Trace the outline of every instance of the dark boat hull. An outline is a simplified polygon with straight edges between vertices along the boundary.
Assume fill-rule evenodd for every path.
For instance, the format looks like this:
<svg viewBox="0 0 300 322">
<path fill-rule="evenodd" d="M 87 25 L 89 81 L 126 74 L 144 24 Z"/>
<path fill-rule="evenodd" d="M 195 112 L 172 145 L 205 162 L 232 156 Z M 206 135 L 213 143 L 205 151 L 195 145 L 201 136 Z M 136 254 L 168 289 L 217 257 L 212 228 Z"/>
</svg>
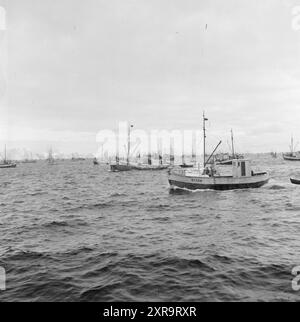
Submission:
<svg viewBox="0 0 300 322">
<path fill-rule="evenodd" d="M 141 166 L 137 165 L 128 164 L 130 165 L 122 164 L 114 164 L 109 166 L 112 172 L 122 172 L 135 170 L 140 171 L 158 171 L 165 170 L 169 168 L 169 166 L 161 166 L 139 165 Z"/>
<path fill-rule="evenodd" d="M 5 165 L 0 165 L 0 169 L 5 169 L 16 168 L 17 165 L 15 164 L 6 164 L 8 165 L 3 164 Z"/>
<path fill-rule="evenodd" d="M 165 170 L 169 168 L 169 166 L 134 166 L 134 170 L 143 171 L 160 171 Z"/>
<path fill-rule="evenodd" d="M 191 164 L 183 164 L 179 166 L 184 169 L 187 168 L 192 168 L 195 166 Z"/>
<path fill-rule="evenodd" d="M 114 165 L 110 165 L 110 168 L 112 172 L 122 172 L 129 171 L 133 170 L 133 166 L 129 165 L 117 164 L 112 164 Z"/>
<path fill-rule="evenodd" d="M 218 165 L 232 165 L 232 160 L 227 160 L 229 161 L 222 161 L 215 163 Z"/>
<path fill-rule="evenodd" d="M 300 157 L 284 156 L 286 155 L 283 156 L 284 160 L 289 161 L 298 161 L 299 162 L 300 161 Z"/>
<path fill-rule="evenodd" d="M 296 179 L 292 178 L 290 179 L 291 183 L 298 185 L 300 185 L 300 179 Z"/>
<path fill-rule="evenodd" d="M 259 182 L 252 183 L 236 184 L 211 184 L 213 185 L 205 184 L 200 184 L 186 183 L 177 181 L 169 180 L 170 185 L 181 189 L 194 190 L 216 190 L 220 191 L 231 190 L 246 189 L 259 188 L 263 186 L 269 182 L 269 179 Z"/>
<path fill-rule="evenodd" d="M 250 176 L 241 177 L 225 176 L 194 175 L 191 172 L 188 176 L 184 170 L 176 170 L 170 171 L 168 180 L 172 189 L 180 188 L 178 189 L 197 190 L 231 190 L 242 189 L 259 188 L 268 183 L 270 178 L 269 174 L 265 172 L 258 173 L 254 173 Z"/>
</svg>

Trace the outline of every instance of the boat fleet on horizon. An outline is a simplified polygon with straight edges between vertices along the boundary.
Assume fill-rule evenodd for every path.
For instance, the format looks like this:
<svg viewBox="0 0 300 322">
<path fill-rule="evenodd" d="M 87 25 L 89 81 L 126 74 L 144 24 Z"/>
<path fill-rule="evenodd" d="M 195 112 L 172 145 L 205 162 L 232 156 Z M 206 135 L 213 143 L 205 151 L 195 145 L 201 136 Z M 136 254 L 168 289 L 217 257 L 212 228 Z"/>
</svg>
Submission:
<svg viewBox="0 0 300 322">
<path fill-rule="evenodd" d="M 127 155 L 125 160 L 121 160 L 117 151 L 114 162 L 100 161 L 96 158 L 92 159 L 95 166 L 104 163 L 108 165 L 111 172 L 140 171 L 155 171 L 168 170 L 168 181 L 172 190 L 180 189 L 193 190 L 229 190 L 253 188 L 257 188 L 261 187 L 269 182 L 270 176 L 268 172 L 261 171 L 255 172 L 251 165 L 251 161 L 242 155 L 235 152 L 233 131 L 231 129 L 231 154 L 227 153 L 216 153 L 222 142 L 221 140 L 217 146 L 209 156 L 206 152 L 206 123 L 208 120 L 203 112 L 203 162 L 197 163 L 195 152 L 193 152 L 191 163 L 186 163 L 185 155 L 182 155 L 182 163 L 179 165 L 175 165 L 174 147 L 171 146 L 171 152 L 169 158 L 169 162 L 164 162 L 162 153 L 158 153 L 158 163 L 154 163 L 151 153 L 146 156 L 146 163 L 143 157 L 139 154 L 134 162 L 130 159 L 131 147 L 130 128 L 128 132 Z M 296 152 L 296 147 L 292 136 L 290 150 L 292 152 L 283 154 L 283 159 L 287 161 L 300 161 L 300 152 Z M 0 164 L 0 169 L 8 169 L 17 167 L 17 163 L 7 160 L 6 145 L 5 147 L 3 160 Z M 55 165 L 52 148 L 49 151 L 47 161 L 49 165 Z M 300 178 L 290 178 L 291 183 L 300 185 Z M 31 157 L 31 159 L 25 159 L 22 163 L 33 163 L 38 162 Z M 84 161 L 86 158 L 79 158 L 72 156 L 72 161 Z M 272 158 L 277 158 L 277 153 L 271 152 Z"/>
</svg>

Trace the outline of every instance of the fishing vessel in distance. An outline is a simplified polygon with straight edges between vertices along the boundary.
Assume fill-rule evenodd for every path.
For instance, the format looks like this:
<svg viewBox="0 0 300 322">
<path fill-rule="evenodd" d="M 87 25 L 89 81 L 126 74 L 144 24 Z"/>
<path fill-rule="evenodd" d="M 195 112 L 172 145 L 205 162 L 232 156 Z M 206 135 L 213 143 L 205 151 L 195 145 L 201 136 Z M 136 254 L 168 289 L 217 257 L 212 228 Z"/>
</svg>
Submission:
<svg viewBox="0 0 300 322">
<path fill-rule="evenodd" d="M 289 161 L 300 161 L 300 154 L 296 152 L 295 151 L 296 148 L 294 144 L 294 139 L 292 135 L 290 148 L 291 152 L 289 153 L 283 154 L 283 156 L 284 160 Z"/>
<path fill-rule="evenodd" d="M 163 159 L 161 155 L 159 157 L 159 164 L 155 166 L 152 162 L 152 156 L 150 153 L 148 156 L 148 162 L 147 164 L 139 162 L 134 163 L 130 161 L 131 149 L 131 128 L 133 128 L 133 125 L 130 125 L 128 129 L 127 155 L 126 160 L 125 162 L 120 160 L 119 155 L 119 151 L 117 152 L 116 161 L 115 163 L 111 163 L 110 166 L 110 170 L 113 172 L 122 172 L 135 170 L 144 171 L 154 171 L 165 170 L 169 168 L 169 165 L 164 165 L 163 163 Z"/>
<path fill-rule="evenodd" d="M 257 188 L 261 187 L 269 182 L 269 174 L 266 172 L 261 172 L 255 173 L 251 168 L 250 160 L 242 159 L 236 159 L 232 160 L 232 174 L 222 174 L 222 166 L 219 170 L 215 165 L 216 164 L 209 165 L 210 160 L 222 142 L 221 141 L 208 159 L 206 159 L 206 130 L 205 126 L 207 119 L 203 113 L 203 120 L 204 156 L 204 168 L 195 168 L 187 170 L 175 168 L 170 170 L 168 179 L 171 189 L 205 190 L 209 189 L 214 190 L 231 190 L 236 189 Z"/>
<path fill-rule="evenodd" d="M 52 147 L 51 147 L 48 152 L 48 156 L 46 161 L 47 161 L 49 165 L 53 165 L 55 164 L 55 160 L 53 156 L 53 152 Z"/>
<path fill-rule="evenodd" d="M 239 154 L 235 153 L 234 140 L 233 130 L 231 130 L 231 145 L 232 155 L 227 154 L 220 156 L 216 159 L 216 164 L 219 165 L 232 165 L 233 161 L 233 160 L 240 159 L 244 159 L 244 156 Z"/>
<path fill-rule="evenodd" d="M 300 185 L 300 179 L 297 179 L 293 177 L 290 178 L 291 183 L 296 185 Z"/>
<path fill-rule="evenodd" d="M 5 144 L 4 155 L 4 159 L 2 163 L 0 163 L 0 169 L 16 168 L 17 164 L 16 166 L 16 163 L 14 163 L 8 160 L 7 159 L 6 145 Z"/>
</svg>

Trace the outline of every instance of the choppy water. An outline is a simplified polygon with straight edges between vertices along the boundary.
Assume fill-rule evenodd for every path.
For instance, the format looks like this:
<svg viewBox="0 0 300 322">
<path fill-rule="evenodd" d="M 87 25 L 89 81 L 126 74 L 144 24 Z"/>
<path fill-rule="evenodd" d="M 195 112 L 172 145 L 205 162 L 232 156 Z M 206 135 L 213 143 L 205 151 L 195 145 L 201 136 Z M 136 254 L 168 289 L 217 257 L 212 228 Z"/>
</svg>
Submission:
<svg viewBox="0 0 300 322">
<path fill-rule="evenodd" d="M 171 193 L 168 188 L 166 172 L 144 172 L 110 173 L 105 166 L 95 167 L 89 162 L 64 162 L 51 166 L 44 163 L 21 165 L 16 170 L 0 170 L 0 265 L 7 270 L 7 290 L 0 293 L 0 301 L 219 301 L 300 300 L 300 294 L 291 290 L 292 267 L 300 265 L 300 187 L 289 184 L 289 176 L 300 171 L 300 164 L 286 163 L 282 160 L 260 159 L 261 166 L 271 171 L 272 179 L 268 185 L 260 189 L 223 192 L 208 191 Z"/>
</svg>

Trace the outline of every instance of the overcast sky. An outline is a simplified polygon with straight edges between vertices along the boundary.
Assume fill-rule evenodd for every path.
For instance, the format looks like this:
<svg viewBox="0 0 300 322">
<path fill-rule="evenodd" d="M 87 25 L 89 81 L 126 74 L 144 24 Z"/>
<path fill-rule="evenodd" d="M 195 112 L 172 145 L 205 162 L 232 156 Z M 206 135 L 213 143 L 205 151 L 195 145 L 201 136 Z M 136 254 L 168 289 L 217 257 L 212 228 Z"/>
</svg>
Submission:
<svg viewBox="0 0 300 322">
<path fill-rule="evenodd" d="M 105 129 L 114 129 L 119 121 L 130 120 L 138 129 L 201 129 L 201 115 L 204 108 L 209 119 L 208 138 L 215 142 L 219 137 L 225 140 L 230 137 L 230 128 L 235 130 L 237 147 L 243 152 L 283 151 L 288 149 L 291 133 L 300 142 L 300 32 L 292 29 L 292 8 L 300 4 L 300 0 L 112 0 L 14 0 L 0 1 L 0 5 L 7 9 L 7 31 L 0 31 L 1 56 L 0 141 L 7 141 L 11 148 L 27 147 L 41 151 L 51 144 L 64 151 L 94 152 L 97 131 Z M 7 47 L 8 65 L 4 60 Z"/>
</svg>

